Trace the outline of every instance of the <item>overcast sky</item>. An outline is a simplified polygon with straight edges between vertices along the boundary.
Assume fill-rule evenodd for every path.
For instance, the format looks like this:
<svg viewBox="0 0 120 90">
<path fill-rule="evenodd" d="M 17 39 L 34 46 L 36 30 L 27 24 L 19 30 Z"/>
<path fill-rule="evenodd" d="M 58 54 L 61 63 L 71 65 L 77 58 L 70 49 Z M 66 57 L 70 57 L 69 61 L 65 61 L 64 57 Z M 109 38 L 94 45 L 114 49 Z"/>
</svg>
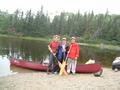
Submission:
<svg viewBox="0 0 120 90">
<path fill-rule="evenodd" d="M 60 13 L 61 11 L 72 12 L 76 13 L 79 9 L 81 13 L 88 12 L 93 10 L 96 13 L 105 13 L 108 8 L 110 14 L 120 14 L 120 0 L 0 0 L 0 8 L 3 12 L 4 11 L 8 10 L 8 12 L 12 13 L 17 9 L 19 9 L 25 11 L 31 9 L 33 9 L 31 10 L 35 12 L 39 10 L 40 10 L 42 4 L 44 7 L 44 11 L 47 12 L 47 10 L 49 14 L 55 14 L 53 15 Z"/>
</svg>

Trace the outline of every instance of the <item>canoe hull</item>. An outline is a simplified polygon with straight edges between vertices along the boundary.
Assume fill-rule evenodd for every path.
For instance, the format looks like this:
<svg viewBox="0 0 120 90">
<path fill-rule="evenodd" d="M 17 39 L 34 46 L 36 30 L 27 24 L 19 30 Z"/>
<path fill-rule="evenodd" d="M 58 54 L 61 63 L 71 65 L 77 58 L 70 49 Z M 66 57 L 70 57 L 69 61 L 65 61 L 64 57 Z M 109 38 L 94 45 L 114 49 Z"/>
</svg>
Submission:
<svg viewBox="0 0 120 90">
<path fill-rule="evenodd" d="M 33 63 L 28 61 L 22 60 L 12 59 L 11 61 L 10 59 L 11 65 L 24 68 L 29 69 L 36 70 L 43 71 L 47 70 L 47 66 L 42 64 Z"/>
<path fill-rule="evenodd" d="M 23 60 L 12 59 L 10 60 L 11 64 L 12 65 L 24 68 L 29 69 L 42 71 L 46 71 L 48 66 L 43 64 L 39 64 L 27 61 Z M 79 64 L 78 66 L 77 64 L 76 71 L 78 73 L 94 73 L 98 72 L 102 70 L 102 68 L 100 64 Z"/>
</svg>

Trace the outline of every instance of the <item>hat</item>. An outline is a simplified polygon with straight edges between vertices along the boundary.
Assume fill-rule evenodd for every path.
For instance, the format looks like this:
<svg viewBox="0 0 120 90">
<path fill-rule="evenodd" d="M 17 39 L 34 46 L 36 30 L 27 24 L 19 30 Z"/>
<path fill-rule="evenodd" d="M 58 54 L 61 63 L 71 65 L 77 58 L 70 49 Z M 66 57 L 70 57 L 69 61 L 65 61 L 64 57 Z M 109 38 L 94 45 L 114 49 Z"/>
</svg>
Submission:
<svg viewBox="0 0 120 90">
<path fill-rule="evenodd" d="M 63 39 L 62 37 L 62 40 L 66 40 L 65 36 Z"/>
<path fill-rule="evenodd" d="M 75 40 L 77 38 L 74 37 L 72 37 L 70 38 Z"/>
</svg>

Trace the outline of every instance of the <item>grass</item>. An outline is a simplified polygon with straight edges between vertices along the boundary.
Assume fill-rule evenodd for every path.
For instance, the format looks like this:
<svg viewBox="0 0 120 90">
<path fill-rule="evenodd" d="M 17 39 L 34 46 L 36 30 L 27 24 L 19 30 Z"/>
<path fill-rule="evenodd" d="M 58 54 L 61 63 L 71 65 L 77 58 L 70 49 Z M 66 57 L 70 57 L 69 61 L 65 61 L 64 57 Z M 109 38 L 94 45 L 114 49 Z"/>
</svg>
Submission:
<svg viewBox="0 0 120 90">
<path fill-rule="evenodd" d="M 0 34 L 0 38 L 1 37 L 9 38 L 7 37 L 11 38 L 15 38 L 27 40 L 33 40 L 46 41 L 47 42 L 51 40 L 48 38 L 35 37 L 25 36 L 16 36 L 8 35 L 4 35 Z"/>
<path fill-rule="evenodd" d="M 21 37 L 19 38 L 29 40 L 33 40 L 46 41 L 47 42 L 51 40 L 48 38 L 35 37 L 28 37 L 24 36 L 26 37 Z"/>
<path fill-rule="evenodd" d="M 95 47 L 103 49 L 116 50 L 120 50 L 120 47 L 116 45 L 111 45 L 101 44 L 103 43 L 99 44 L 95 44 L 83 43 L 79 43 L 79 45 L 87 46 L 91 47 Z"/>
</svg>

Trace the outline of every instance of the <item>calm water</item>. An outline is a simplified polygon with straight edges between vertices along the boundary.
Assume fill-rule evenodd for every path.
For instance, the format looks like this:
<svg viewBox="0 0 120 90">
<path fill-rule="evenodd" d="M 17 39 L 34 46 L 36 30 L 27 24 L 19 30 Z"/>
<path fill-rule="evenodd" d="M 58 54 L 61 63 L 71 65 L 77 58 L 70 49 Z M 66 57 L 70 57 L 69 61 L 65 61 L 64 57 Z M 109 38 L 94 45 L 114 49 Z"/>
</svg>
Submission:
<svg viewBox="0 0 120 90">
<path fill-rule="evenodd" d="M 5 56 L 3 55 L 12 56 L 18 58 L 22 58 L 27 60 L 30 61 L 38 63 L 40 63 L 47 59 L 49 59 L 49 52 L 47 48 L 48 43 L 43 41 L 28 40 L 24 40 L 15 38 L 0 38 L 0 55 Z M 103 66 L 110 67 L 112 62 L 115 58 L 116 56 L 120 55 L 119 52 L 119 51 L 103 49 L 90 47 L 82 46 L 80 46 L 80 56 L 78 60 L 78 63 L 84 63 L 91 58 L 96 60 L 102 64 Z"/>
</svg>

